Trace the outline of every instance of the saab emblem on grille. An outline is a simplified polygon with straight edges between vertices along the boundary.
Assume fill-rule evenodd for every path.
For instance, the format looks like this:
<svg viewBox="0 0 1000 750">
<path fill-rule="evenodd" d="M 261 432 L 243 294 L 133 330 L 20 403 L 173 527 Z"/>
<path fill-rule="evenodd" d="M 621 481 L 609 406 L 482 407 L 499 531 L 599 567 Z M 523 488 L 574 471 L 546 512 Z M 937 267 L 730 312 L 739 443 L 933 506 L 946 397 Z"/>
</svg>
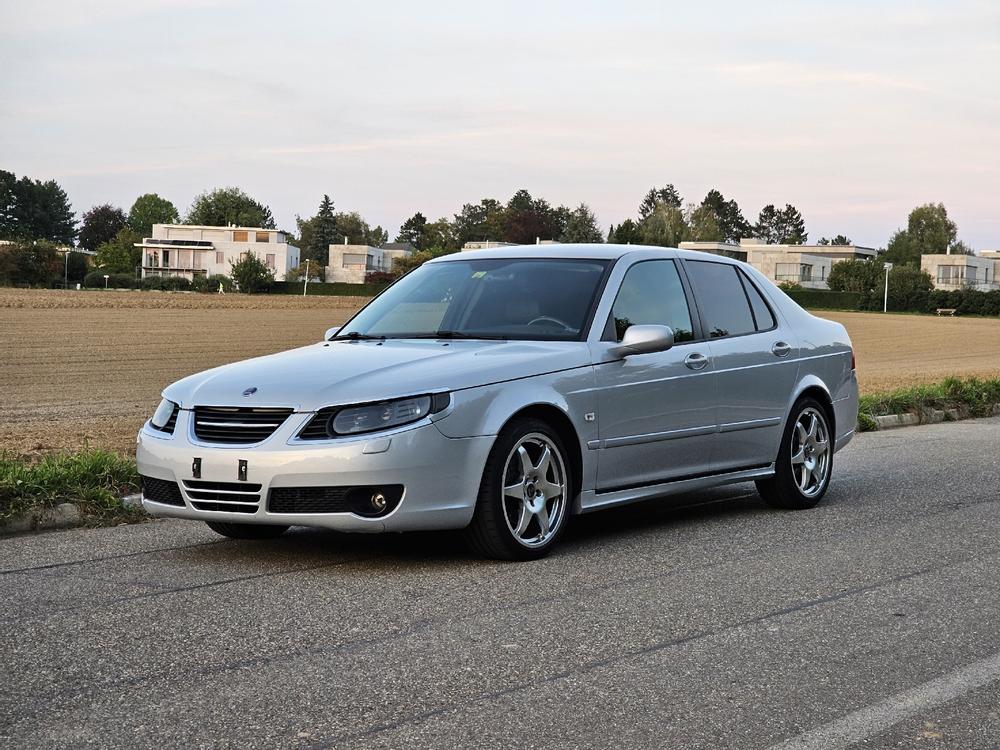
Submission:
<svg viewBox="0 0 1000 750">
<path fill-rule="evenodd" d="M 242 395 L 245 397 L 250 397 L 258 391 L 257 387 L 249 387 L 243 391 Z"/>
</svg>

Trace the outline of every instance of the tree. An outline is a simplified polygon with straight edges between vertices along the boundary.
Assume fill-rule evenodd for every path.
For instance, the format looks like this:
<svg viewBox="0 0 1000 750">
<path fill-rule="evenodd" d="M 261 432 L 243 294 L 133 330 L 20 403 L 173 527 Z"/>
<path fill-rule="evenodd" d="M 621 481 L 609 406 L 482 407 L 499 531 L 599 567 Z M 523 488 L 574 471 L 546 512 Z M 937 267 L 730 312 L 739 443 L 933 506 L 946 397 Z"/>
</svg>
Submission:
<svg viewBox="0 0 1000 750">
<path fill-rule="evenodd" d="M 641 236 L 644 244 L 668 247 L 676 247 L 684 240 L 687 233 L 687 226 L 681 209 L 664 203 L 659 203 L 650 215 L 641 223 Z"/>
<path fill-rule="evenodd" d="M 419 250 L 424 249 L 424 234 L 426 230 L 427 220 L 423 213 L 418 212 L 403 223 L 396 238 L 396 242 L 408 242 Z"/>
<path fill-rule="evenodd" d="M 829 288 L 835 291 L 868 292 L 881 287 L 883 283 L 884 269 L 882 259 L 849 259 L 834 263 L 827 279 Z"/>
<path fill-rule="evenodd" d="M 686 238 L 693 241 L 712 242 L 722 242 L 725 238 L 718 216 L 714 209 L 703 204 L 691 210 L 687 221 L 688 227 Z"/>
<path fill-rule="evenodd" d="M 518 244 L 533 244 L 539 239 L 553 239 L 561 235 L 569 211 L 563 207 L 554 210 L 545 199 L 534 199 L 527 190 L 521 189 L 514 194 L 505 207 L 503 221 L 503 240 Z"/>
<path fill-rule="evenodd" d="M 596 217 L 586 204 L 581 203 L 577 208 L 571 211 L 567 220 L 559 241 L 570 243 L 599 243 L 603 241 L 603 235 L 597 223 Z"/>
<path fill-rule="evenodd" d="M 16 236 L 15 221 L 15 195 L 17 179 L 14 173 L 0 170 L 0 239 L 10 240 Z"/>
<path fill-rule="evenodd" d="M 919 306 L 920 299 L 933 288 L 933 281 L 930 274 L 916 267 L 903 265 L 893 267 L 889 272 L 888 304 L 891 309 L 913 309 Z M 878 288 L 884 289 L 881 283 Z"/>
<path fill-rule="evenodd" d="M 885 255 L 885 260 L 899 264 L 919 266 L 921 254 L 944 254 L 957 243 L 957 226 L 948 216 L 944 205 L 940 203 L 931 203 L 916 207 L 910 212 L 906 229 L 896 231 L 890 239 Z"/>
<path fill-rule="evenodd" d="M 124 226 L 115 237 L 97 247 L 94 262 L 97 267 L 108 273 L 122 273 L 134 275 L 137 267 L 141 264 L 141 248 L 134 247 L 134 243 L 141 242 L 142 236 L 133 231 L 130 227 Z"/>
<path fill-rule="evenodd" d="M 651 188 L 644 197 L 639 206 L 638 213 L 640 222 L 644 221 L 655 209 L 660 204 L 664 204 L 669 207 L 674 208 L 680 208 L 682 204 L 682 200 L 680 195 L 672 184 L 668 184 L 661 188 Z"/>
<path fill-rule="evenodd" d="M 251 294 L 269 289 L 274 282 L 274 272 L 258 257 L 249 251 L 242 255 L 236 262 L 230 261 L 231 269 L 230 276 L 241 292 Z"/>
<path fill-rule="evenodd" d="M 336 216 L 334 212 L 334 205 L 328 195 L 324 193 L 316 215 L 309 222 L 309 231 L 308 244 L 302 244 L 302 256 L 325 266 L 329 258 L 329 246 L 340 242 L 343 236 L 339 230 Z"/>
<path fill-rule="evenodd" d="M 387 241 L 388 237 L 386 232 L 380 227 L 373 229 L 369 225 L 358 212 L 341 212 L 336 215 L 337 226 L 342 238 L 346 238 L 349 244 L 359 244 L 380 247 Z"/>
<path fill-rule="evenodd" d="M 25 176 L 14 182 L 12 173 L 3 173 L 2 178 L 6 216 L 3 220 L 6 225 L 4 232 L 6 239 L 43 240 L 65 245 L 72 244 L 76 236 L 76 221 L 65 191 L 54 181 L 41 182 Z"/>
<path fill-rule="evenodd" d="M 227 187 L 203 193 L 196 197 L 186 217 L 186 222 L 190 224 L 213 226 L 226 226 L 231 225 L 275 229 L 275 224 L 269 207 L 257 201 L 237 187 Z"/>
<path fill-rule="evenodd" d="M 33 242 L 21 241 L 13 244 L 0 246 L 0 284 L 13 285 L 47 286 L 63 277 L 63 262 L 54 243 L 43 241 Z"/>
<path fill-rule="evenodd" d="M 468 203 L 463 205 L 459 213 L 454 216 L 453 226 L 457 243 L 461 246 L 470 241 L 480 241 L 499 240 L 503 237 L 504 229 L 505 208 L 500 202 L 494 199 L 482 199 L 479 204 Z"/>
<path fill-rule="evenodd" d="M 99 246 L 112 240 L 127 224 L 127 217 L 123 210 L 109 204 L 103 204 L 93 207 L 82 215 L 83 219 L 78 238 L 79 246 L 86 250 L 95 251 Z"/>
<path fill-rule="evenodd" d="M 702 207 L 710 208 L 715 214 L 721 234 L 721 240 L 730 243 L 739 243 L 740 239 L 749 236 L 752 232 L 752 227 L 743 215 L 736 201 L 731 199 L 727 201 L 720 191 L 712 189 L 706 195 L 701 204 Z"/>
<path fill-rule="evenodd" d="M 132 230 L 142 237 L 149 237 L 152 233 L 152 225 L 157 224 L 173 224 L 179 221 L 178 211 L 172 202 L 154 193 L 148 193 L 138 197 L 133 204 L 128 215 L 128 224 Z"/>
<path fill-rule="evenodd" d="M 823 246 L 849 246 L 853 244 L 851 239 L 842 234 L 838 234 L 834 238 L 830 239 L 823 237 L 819 240 L 817 244 Z"/>
<path fill-rule="evenodd" d="M 771 203 L 762 209 L 753 230 L 756 237 L 764 240 L 766 244 L 803 244 L 808 237 L 803 218 L 798 210 L 790 204 L 786 204 L 785 208 L 780 210 Z"/>
<path fill-rule="evenodd" d="M 446 218 L 442 217 L 438 221 L 425 224 L 423 235 L 424 248 L 428 250 L 451 252 L 457 251 L 460 247 L 453 226 Z"/>
<path fill-rule="evenodd" d="M 627 219 L 616 227 L 612 225 L 609 231 L 608 238 L 608 243 L 623 244 L 642 244 L 642 237 L 640 225 L 630 219 Z"/>
</svg>

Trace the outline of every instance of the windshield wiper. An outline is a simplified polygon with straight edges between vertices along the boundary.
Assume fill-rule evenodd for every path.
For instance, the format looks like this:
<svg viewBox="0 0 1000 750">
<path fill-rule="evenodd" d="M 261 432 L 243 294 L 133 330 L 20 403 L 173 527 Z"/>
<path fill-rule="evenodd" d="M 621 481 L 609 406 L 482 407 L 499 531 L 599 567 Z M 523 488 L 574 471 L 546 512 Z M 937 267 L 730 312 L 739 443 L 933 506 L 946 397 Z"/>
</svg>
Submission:
<svg viewBox="0 0 1000 750">
<path fill-rule="evenodd" d="M 386 336 L 383 335 L 379 336 L 363 334 L 356 331 L 352 331 L 345 334 L 339 334 L 328 340 L 331 341 L 342 341 L 346 340 L 351 341 L 374 340 L 385 340 Z"/>
<path fill-rule="evenodd" d="M 508 336 L 502 335 L 476 334 L 450 330 L 440 330 L 433 333 L 419 334 L 415 334 L 406 338 L 423 339 L 458 339 L 481 340 L 508 340 Z"/>
</svg>

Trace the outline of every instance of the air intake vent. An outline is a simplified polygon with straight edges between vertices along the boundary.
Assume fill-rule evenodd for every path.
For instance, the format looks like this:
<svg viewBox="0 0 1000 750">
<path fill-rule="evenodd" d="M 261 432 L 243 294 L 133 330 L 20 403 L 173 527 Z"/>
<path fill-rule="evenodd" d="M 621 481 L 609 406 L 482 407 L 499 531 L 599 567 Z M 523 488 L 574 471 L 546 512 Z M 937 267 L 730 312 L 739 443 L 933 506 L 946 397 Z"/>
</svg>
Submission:
<svg viewBox="0 0 1000 750">
<path fill-rule="evenodd" d="M 169 505 L 183 507 L 185 502 L 182 497 L 178 486 L 176 482 L 149 477 L 141 475 L 142 493 L 144 498 L 152 502 Z"/>
<path fill-rule="evenodd" d="M 401 485 L 386 485 L 382 486 L 300 487 L 277 487 L 270 490 L 268 501 L 268 511 L 272 513 L 352 513 L 368 517 L 373 517 L 389 514 L 398 504 L 405 488 Z"/>
<path fill-rule="evenodd" d="M 219 407 L 195 407 L 195 435 L 201 441 L 220 444 L 247 445 L 258 443 L 266 439 L 276 431 L 292 412 L 292 409 L 274 409 Z"/>
</svg>

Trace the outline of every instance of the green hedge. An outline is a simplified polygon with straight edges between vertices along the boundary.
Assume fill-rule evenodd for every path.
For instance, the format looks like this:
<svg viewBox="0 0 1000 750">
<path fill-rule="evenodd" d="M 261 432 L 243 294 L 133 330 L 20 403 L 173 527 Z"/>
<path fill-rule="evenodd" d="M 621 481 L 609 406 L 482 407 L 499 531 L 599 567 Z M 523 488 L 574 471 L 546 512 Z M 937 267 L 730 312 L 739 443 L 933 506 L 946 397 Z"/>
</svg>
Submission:
<svg viewBox="0 0 1000 750">
<path fill-rule="evenodd" d="M 847 310 L 856 310 L 860 309 L 863 294 L 857 292 L 837 291 L 810 289 L 794 289 L 787 292 L 790 297 L 802 307 L 814 309 Z"/>
<path fill-rule="evenodd" d="M 307 294 L 311 295 L 334 296 L 349 296 L 372 297 L 378 294 L 385 288 L 387 284 L 358 284 L 339 282 L 331 283 L 309 282 Z M 291 282 L 279 281 L 274 283 L 271 289 L 272 293 L 301 295 L 303 291 L 303 282 L 299 281 Z"/>
</svg>

